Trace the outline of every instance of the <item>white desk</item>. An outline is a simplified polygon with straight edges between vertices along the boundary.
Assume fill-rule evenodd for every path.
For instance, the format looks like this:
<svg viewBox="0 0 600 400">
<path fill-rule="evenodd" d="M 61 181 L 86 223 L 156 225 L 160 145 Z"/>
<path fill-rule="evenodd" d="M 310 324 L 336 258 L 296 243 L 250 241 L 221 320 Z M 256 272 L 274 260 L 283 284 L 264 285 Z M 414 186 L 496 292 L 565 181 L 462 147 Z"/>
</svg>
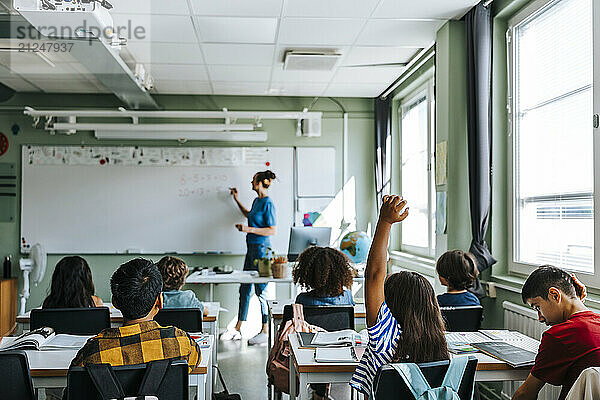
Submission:
<svg viewBox="0 0 600 400">
<path fill-rule="evenodd" d="M 218 337 L 218 322 L 220 306 L 220 302 L 204 302 L 203 304 L 208 308 L 208 315 L 203 317 L 202 321 L 203 333 L 209 334 L 216 338 Z M 109 308 L 110 312 L 111 327 L 121 327 L 123 324 L 123 317 L 121 311 L 117 309 L 110 303 L 104 303 L 105 306 Z M 25 313 L 27 314 L 17 316 L 17 331 L 19 334 L 30 330 L 30 312 Z M 215 340 L 213 346 L 213 359 L 216 365 L 218 346 L 218 340 Z"/>
<path fill-rule="evenodd" d="M 72 360 L 78 352 L 76 350 L 40 351 L 28 350 L 26 351 L 33 383 L 34 389 L 65 388 L 67 384 L 67 373 Z M 194 371 L 189 374 L 189 386 L 196 387 L 197 389 L 198 400 L 212 400 L 212 356 L 214 344 L 214 338 L 211 334 L 210 339 L 210 346 L 206 348 L 201 348 L 201 361 Z"/>
<path fill-rule="evenodd" d="M 209 284 L 209 296 L 208 301 L 212 302 L 214 298 L 214 285 L 219 284 L 248 284 L 277 283 L 281 283 L 290 285 L 290 297 L 295 297 L 296 292 L 296 288 L 291 277 L 276 279 L 272 277 L 259 277 L 256 273 L 252 274 L 251 271 L 241 271 L 237 270 L 229 274 L 217 274 L 213 273 L 208 275 L 203 275 L 198 271 L 189 275 L 186 280 L 186 284 Z"/>
<path fill-rule="evenodd" d="M 358 363 L 318 363 L 314 361 L 314 349 L 300 348 L 296 334 L 289 337 L 290 349 L 290 398 L 298 397 L 302 400 L 309 400 L 307 385 L 311 383 L 349 383 L 351 378 Z M 515 369 L 504 362 L 481 353 L 473 353 L 472 355 L 478 358 L 478 362 L 475 380 L 479 382 L 500 381 L 521 381 L 526 379 L 531 368 L 527 367 Z M 357 356 L 361 358 L 363 349 L 357 349 Z M 296 375 L 300 385 L 296 388 Z"/>
<path fill-rule="evenodd" d="M 294 300 L 290 299 L 284 300 L 268 300 L 268 340 L 267 345 L 269 354 L 274 342 L 276 333 L 278 332 L 283 316 L 283 310 L 286 305 L 294 304 Z M 354 309 L 355 325 L 366 325 L 366 311 L 364 302 L 355 305 Z M 272 385 L 268 385 L 268 398 L 272 399 L 273 388 Z"/>
</svg>

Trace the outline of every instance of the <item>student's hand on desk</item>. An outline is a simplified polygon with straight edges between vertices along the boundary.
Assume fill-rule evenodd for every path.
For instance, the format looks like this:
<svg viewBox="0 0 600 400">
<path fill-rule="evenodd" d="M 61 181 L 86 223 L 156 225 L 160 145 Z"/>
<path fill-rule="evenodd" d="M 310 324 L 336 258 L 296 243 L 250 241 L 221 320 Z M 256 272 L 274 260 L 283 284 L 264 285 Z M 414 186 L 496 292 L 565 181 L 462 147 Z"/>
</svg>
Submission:
<svg viewBox="0 0 600 400">
<path fill-rule="evenodd" d="M 379 219 L 384 222 L 392 224 L 403 221 L 408 215 L 409 207 L 405 208 L 407 203 L 401 196 L 393 195 L 387 196 L 387 195 L 383 197 L 383 202 L 381 206 Z"/>
</svg>

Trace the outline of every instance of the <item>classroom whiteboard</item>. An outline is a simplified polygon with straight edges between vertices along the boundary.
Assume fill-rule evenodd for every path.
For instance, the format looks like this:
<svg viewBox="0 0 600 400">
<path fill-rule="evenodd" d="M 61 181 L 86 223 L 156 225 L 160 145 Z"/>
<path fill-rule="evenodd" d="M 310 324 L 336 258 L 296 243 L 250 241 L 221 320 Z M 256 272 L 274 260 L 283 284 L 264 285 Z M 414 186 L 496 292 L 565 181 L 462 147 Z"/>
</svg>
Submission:
<svg viewBox="0 0 600 400">
<path fill-rule="evenodd" d="M 272 169 L 278 177 L 268 193 L 277 207 L 277 233 L 272 239 L 272 247 L 277 253 L 286 254 L 290 230 L 294 215 L 294 165 L 293 148 L 175 148 L 138 147 L 22 146 L 22 209 L 21 218 L 22 248 L 41 242 L 49 253 L 62 254 L 159 253 L 175 252 L 184 254 L 214 252 L 245 254 L 245 235 L 234 228 L 237 223 L 248 224 L 229 194 L 229 187 L 237 187 L 242 201 L 249 210 L 256 193 L 251 191 L 251 179 L 257 171 Z"/>
</svg>

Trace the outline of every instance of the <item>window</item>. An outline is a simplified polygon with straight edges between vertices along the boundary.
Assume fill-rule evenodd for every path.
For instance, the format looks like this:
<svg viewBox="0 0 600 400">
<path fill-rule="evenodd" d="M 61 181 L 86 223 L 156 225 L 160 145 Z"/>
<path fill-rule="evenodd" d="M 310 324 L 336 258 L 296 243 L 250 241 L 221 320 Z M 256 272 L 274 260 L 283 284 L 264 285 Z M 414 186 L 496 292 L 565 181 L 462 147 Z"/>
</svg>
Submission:
<svg viewBox="0 0 600 400">
<path fill-rule="evenodd" d="M 510 89 L 509 88 L 510 168 L 509 178 L 511 190 L 510 207 L 510 270 L 528 274 L 535 265 L 548 264 L 587 274 L 594 274 L 594 143 L 592 123 L 593 87 L 592 0 L 537 1 L 518 14 L 510 23 L 508 34 Z"/>
<path fill-rule="evenodd" d="M 432 170 L 434 142 L 433 123 L 434 110 L 433 93 L 433 80 L 402 101 L 400 109 L 401 133 L 401 192 L 404 198 L 409 202 L 410 216 L 401 225 L 401 251 L 428 257 L 435 257 L 435 237 L 434 233 L 435 223 L 435 189 Z"/>
</svg>

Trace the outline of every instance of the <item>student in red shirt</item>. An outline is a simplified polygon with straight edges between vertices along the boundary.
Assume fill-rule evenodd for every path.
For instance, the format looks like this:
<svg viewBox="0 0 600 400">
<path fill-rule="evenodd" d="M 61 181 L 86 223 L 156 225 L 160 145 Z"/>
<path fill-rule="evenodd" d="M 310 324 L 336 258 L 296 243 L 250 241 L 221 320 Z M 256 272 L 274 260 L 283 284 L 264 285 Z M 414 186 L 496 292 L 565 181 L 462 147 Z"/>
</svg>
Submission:
<svg viewBox="0 0 600 400">
<path fill-rule="evenodd" d="M 538 312 L 538 319 L 550 327 L 543 335 L 535 363 L 528 378 L 513 396 L 513 400 L 536 399 L 545 383 L 563 387 L 558 400 L 564 399 L 577 378 L 584 369 L 594 366 L 600 366 L 600 315 L 591 311 L 583 304 L 586 294 L 585 287 L 572 275 L 554 266 L 541 266 L 529 276 L 522 289 L 522 300 Z"/>
</svg>

